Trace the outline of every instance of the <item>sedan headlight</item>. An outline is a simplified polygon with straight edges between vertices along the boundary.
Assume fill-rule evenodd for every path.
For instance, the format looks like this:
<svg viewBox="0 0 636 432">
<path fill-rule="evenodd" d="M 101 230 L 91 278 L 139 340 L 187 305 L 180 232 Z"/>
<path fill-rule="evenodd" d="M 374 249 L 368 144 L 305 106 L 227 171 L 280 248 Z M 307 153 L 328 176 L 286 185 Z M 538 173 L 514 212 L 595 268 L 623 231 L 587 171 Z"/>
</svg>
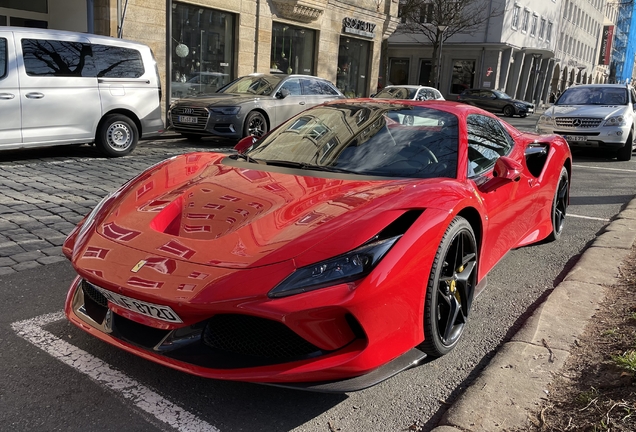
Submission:
<svg viewBox="0 0 636 432">
<path fill-rule="evenodd" d="M 209 108 L 212 112 L 224 115 L 236 115 L 240 112 L 240 108 L 239 106 L 227 107 L 220 107 L 212 106 L 214 107 L 209 107 Z"/>
<path fill-rule="evenodd" d="M 515 106 L 520 109 L 526 109 L 527 107 L 528 106 L 522 103 L 514 103 Z"/>
<path fill-rule="evenodd" d="M 370 273 L 383 257 L 401 236 L 388 238 L 371 242 L 343 255 L 298 269 L 280 283 L 267 294 L 271 298 L 278 298 L 311 291 L 325 287 L 360 279 Z"/>
<path fill-rule="evenodd" d="M 539 118 L 538 123 L 536 124 L 543 125 L 555 126 L 555 124 L 554 120 L 551 116 L 541 115 Z"/>
<path fill-rule="evenodd" d="M 626 125 L 625 119 L 623 115 L 616 115 L 618 116 L 613 116 L 607 119 L 603 124 L 603 126 L 622 126 Z"/>
</svg>

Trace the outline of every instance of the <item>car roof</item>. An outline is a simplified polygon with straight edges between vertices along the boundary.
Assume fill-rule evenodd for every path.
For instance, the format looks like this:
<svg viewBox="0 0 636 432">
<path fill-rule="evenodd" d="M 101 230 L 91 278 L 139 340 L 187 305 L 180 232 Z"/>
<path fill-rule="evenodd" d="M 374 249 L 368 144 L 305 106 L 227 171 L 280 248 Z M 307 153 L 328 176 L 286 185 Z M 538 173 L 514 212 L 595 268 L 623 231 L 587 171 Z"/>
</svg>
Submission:
<svg viewBox="0 0 636 432">
<path fill-rule="evenodd" d="M 570 88 L 595 88 L 599 87 L 612 88 L 624 88 L 629 87 L 629 84 L 602 84 L 598 83 L 600 84 L 579 84 L 569 87 Z"/>
<path fill-rule="evenodd" d="M 136 41 L 89 33 L 68 31 L 64 30 L 35 28 L 27 27 L 8 26 L 6 27 L 2 27 L 2 31 L 21 33 L 27 32 L 33 34 L 39 34 L 43 37 L 50 37 L 55 35 L 60 36 L 80 36 L 89 39 L 93 44 L 101 41 L 108 42 L 111 44 L 115 41 L 117 41 L 123 45 L 133 45 L 139 47 L 147 47 L 146 44 Z"/>
</svg>

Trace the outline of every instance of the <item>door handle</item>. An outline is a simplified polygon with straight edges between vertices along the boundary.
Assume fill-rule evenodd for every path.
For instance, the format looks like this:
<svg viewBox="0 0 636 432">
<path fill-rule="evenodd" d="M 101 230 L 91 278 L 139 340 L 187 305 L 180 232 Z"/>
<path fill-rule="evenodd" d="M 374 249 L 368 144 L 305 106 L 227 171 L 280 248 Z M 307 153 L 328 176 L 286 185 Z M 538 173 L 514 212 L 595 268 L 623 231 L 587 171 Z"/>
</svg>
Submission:
<svg viewBox="0 0 636 432">
<path fill-rule="evenodd" d="M 305 105 L 305 103 L 306 102 L 303 101 L 299 102 L 299 105 Z"/>
<path fill-rule="evenodd" d="M 27 93 L 26 96 L 27 98 L 32 99 L 40 99 L 44 97 L 44 94 L 38 92 L 34 92 L 32 93 Z"/>
<path fill-rule="evenodd" d="M 8 93 L 0 93 L 0 99 L 2 99 L 9 100 L 14 98 L 15 96 L 14 94 Z"/>
</svg>

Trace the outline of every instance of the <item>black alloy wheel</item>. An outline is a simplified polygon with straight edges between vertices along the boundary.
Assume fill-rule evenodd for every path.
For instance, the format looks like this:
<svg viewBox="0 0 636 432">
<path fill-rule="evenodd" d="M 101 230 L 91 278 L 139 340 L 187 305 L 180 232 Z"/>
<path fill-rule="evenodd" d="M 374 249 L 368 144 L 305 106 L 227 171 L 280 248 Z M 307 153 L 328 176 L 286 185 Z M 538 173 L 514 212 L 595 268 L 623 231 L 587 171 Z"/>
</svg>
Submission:
<svg viewBox="0 0 636 432">
<path fill-rule="evenodd" d="M 464 217 L 457 216 L 450 224 L 445 233 L 436 254 L 431 270 L 427 287 L 424 311 L 424 328 L 425 340 L 419 347 L 430 356 L 439 357 L 449 352 L 457 345 L 466 324 L 474 293 L 477 275 L 477 245 L 472 227 Z"/>
<path fill-rule="evenodd" d="M 245 137 L 250 136 L 260 138 L 268 132 L 268 124 L 266 119 L 264 115 L 260 112 L 256 111 L 252 111 L 246 117 L 243 136 Z"/>
<path fill-rule="evenodd" d="M 551 213 L 553 230 L 548 239 L 552 241 L 559 240 L 562 234 L 565 223 L 566 212 L 569 201 L 569 178 L 567 170 L 564 166 L 560 174 L 558 186 L 557 186 L 552 206 L 552 211 Z"/>
<path fill-rule="evenodd" d="M 509 117 L 513 117 L 515 111 L 514 107 L 510 105 L 506 105 L 503 109 L 503 112 L 504 116 Z"/>
</svg>

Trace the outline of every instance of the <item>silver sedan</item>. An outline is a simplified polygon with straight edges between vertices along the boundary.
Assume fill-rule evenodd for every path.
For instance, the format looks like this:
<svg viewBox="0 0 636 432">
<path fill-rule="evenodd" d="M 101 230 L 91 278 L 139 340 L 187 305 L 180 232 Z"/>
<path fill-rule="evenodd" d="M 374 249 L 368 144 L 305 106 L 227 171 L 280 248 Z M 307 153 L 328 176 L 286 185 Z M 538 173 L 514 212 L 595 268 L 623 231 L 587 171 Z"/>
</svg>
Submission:
<svg viewBox="0 0 636 432">
<path fill-rule="evenodd" d="M 168 116 L 173 129 L 185 137 L 193 139 L 211 135 L 230 138 L 241 138 L 247 136 L 261 137 L 270 130 L 301 111 L 334 99 L 344 98 L 343 94 L 329 81 L 321 78 L 305 75 L 259 74 L 252 74 L 237 79 L 220 89 L 216 93 L 179 99 L 174 102 L 170 108 Z"/>
</svg>

